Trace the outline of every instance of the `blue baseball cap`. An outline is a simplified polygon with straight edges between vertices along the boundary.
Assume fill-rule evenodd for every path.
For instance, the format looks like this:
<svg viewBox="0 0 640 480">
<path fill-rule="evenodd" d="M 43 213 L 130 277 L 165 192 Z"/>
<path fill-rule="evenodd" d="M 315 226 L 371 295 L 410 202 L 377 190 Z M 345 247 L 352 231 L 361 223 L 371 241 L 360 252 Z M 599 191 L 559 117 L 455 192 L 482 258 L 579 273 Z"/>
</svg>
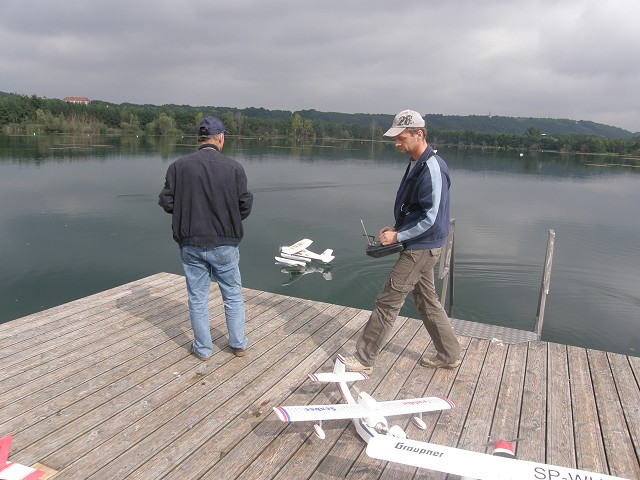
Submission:
<svg viewBox="0 0 640 480">
<path fill-rule="evenodd" d="M 196 133 L 198 137 L 209 137 L 225 132 L 224 125 L 220 119 L 216 117 L 212 116 L 206 116 L 198 123 L 197 133 Z"/>
</svg>

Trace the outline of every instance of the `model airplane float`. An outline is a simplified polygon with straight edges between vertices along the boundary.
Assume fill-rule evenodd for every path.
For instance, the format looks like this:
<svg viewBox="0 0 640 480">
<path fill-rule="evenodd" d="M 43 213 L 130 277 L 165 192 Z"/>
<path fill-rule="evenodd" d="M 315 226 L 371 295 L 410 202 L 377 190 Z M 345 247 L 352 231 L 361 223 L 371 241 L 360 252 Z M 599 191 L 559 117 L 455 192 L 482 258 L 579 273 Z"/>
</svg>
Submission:
<svg viewBox="0 0 640 480">
<path fill-rule="evenodd" d="M 341 404 L 294 406 L 281 406 L 272 408 L 280 420 L 284 422 L 309 421 L 318 421 L 314 426 L 314 433 L 321 439 L 325 439 L 325 433 L 322 427 L 323 420 L 346 419 L 351 419 L 358 433 L 367 444 L 373 438 L 380 436 L 388 436 L 393 440 L 406 439 L 406 434 L 400 426 L 396 425 L 390 427 L 384 415 L 392 416 L 396 415 L 419 414 L 411 419 L 418 428 L 426 429 L 426 425 L 422 419 L 422 412 L 436 411 L 454 408 L 453 403 L 446 398 L 434 397 L 419 398 L 379 402 L 365 392 L 354 389 L 357 393 L 357 401 L 352 395 L 346 382 L 364 380 L 369 378 L 365 373 L 357 372 L 345 372 L 345 359 L 339 355 L 335 362 L 333 372 L 309 374 L 310 379 L 315 382 L 335 382 L 345 403 Z"/>
<path fill-rule="evenodd" d="M 518 460 L 513 457 L 513 449 L 507 441 L 498 441 L 493 455 L 423 442 L 379 436 L 369 441 L 366 452 L 370 457 L 461 476 L 462 479 L 494 480 L 624 480 L 622 478 L 575 469 L 522 460 Z"/>
<path fill-rule="evenodd" d="M 0 439 L 0 480 L 35 480 L 45 475 L 45 472 L 23 465 L 11 462 L 8 461 L 8 457 L 12 438 L 12 434 L 10 434 Z"/>
</svg>

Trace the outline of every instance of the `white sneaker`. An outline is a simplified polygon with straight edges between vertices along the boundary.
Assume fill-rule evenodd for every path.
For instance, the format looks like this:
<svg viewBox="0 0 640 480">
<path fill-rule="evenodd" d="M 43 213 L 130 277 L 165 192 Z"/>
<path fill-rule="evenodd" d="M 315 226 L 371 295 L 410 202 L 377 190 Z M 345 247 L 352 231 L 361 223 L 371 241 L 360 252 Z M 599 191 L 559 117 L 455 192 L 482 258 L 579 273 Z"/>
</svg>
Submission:
<svg viewBox="0 0 640 480">
<path fill-rule="evenodd" d="M 348 371 L 355 372 L 360 372 L 368 374 L 372 373 L 373 368 L 370 366 L 363 365 L 355 355 L 350 356 L 343 356 L 345 363 L 345 367 Z"/>
</svg>

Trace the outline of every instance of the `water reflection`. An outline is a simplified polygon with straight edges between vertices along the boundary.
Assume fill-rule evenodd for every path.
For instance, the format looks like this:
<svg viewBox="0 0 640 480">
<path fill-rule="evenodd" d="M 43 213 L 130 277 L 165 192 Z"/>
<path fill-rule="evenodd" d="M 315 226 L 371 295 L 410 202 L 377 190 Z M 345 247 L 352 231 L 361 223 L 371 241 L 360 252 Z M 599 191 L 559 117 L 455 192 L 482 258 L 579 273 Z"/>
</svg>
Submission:
<svg viewBox="0 0 640 480">
<path fill-rule="evenodd" d="M 319 273 L 324 279 L 328 281 L 332 280 L 332 276 L 331 271 L 333 267 L 331 265 L 321 264 L 314 265 L 310 264 L 302 265 L 285 265 L 279 264 L 282 265 L 280 269 L 281 273 L 287 274 L 288 278 L 282 282 L 282 286 L 290 285 L 296 281 L 301 279 L 304 275 Z"/>
</svg>

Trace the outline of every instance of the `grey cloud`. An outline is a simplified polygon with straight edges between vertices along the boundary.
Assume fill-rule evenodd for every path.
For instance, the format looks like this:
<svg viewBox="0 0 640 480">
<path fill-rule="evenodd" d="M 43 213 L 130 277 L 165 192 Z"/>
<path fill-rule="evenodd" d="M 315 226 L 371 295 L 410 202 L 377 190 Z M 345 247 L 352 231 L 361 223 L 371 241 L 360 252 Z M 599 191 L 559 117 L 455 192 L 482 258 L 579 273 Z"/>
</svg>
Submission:
<svg viewBox="0 0 640 480">
<path fill-rule="evenodd" d="M 574 0 L 508 0 L 398 3 L 380 0 L 361 0 L 310 2 L 291 0 L 177 1 L 73 0 L 45 1 L 5 0 L 0 25 L 0 42 L 11 47 L 0 50 L 1 90 L 52 97 L 82 95 L 114 102 L 214 104 L 241 107 L 251 106 L 291 110 L 314 108 L 318 110 L 392 114 L 404 108 L 444 114 L 489 114 L 585 119 L 640 131 L 639 92 L 640 68 L 635 51 L 640 39 L 635 23 L 640 7 L 636 0 L 614 0 L 599 3 Z"/>
</svg>

